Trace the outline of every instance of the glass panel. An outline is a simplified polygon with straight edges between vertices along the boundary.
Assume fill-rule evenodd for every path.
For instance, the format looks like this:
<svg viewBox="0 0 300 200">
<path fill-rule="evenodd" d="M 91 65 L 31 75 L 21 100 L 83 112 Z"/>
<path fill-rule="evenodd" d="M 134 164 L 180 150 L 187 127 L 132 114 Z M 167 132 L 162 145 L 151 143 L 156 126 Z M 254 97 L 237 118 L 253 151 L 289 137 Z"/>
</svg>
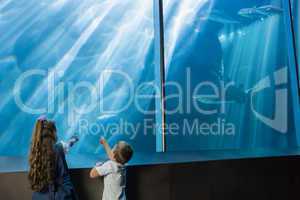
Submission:
<svg viewBox="0 0 300 200">
<path fill-rule="evenodd" d="M 300 20 L 300 2 L 297 0 L 291 0 L 292 6 L 293 17 L 294 27 L 295 34 L 296 40 L 297 54 L 298 66 L 300 62 L 300 31 L 300 24 L 299 26 Z M 299 69 L 299 66 L 298 67 Z"/>
<path fill-rule="evenodd" d="M 168 151 L 197 150 L 252 150 L 257 153 L 267 150 L 290 149 L 297 146 L 293 120 L 291 96 L 288 80 L 287 53 L 283 15 L 281 0 L 192 0 L 175 1 L 171 0 L 164 0 L 164 13 L 166 64 L 166 95 L 167 147 Z"/>
<path fill-rule="evenodd" d="M 85 154 L 104 153 L 98 142 L 101 135 L 105 135 L 108 140 L 113 143 L 117 140 L 126 140 L 132 144 L 136 152 L 155 152 L 155 137 L 153 133 L 153 129 L 149 128 L 155 119 L 154 113 L 155 107 L 153 95 L 155 91 L 153 86 L 154 76 L 154 39 L 153 8 L 152 1 L 136 0 L 111 1 L 101 0 L 97 1 L 87 0 L 63 0 L 59 1 L 45 0 L 2 0 L 0 4 L 0 115 L 0 155 L 5 156 L 17 155 L 22 156 L 27 155 L 31 137 L 31 132 L 36 119 L 40 114 L 46 114 L 56 122 L 60 139 L 67 139 L 74 134 L 80 135 L 80 141 L 71 152 L 75 154 L 81 153 Z M 145 126 L 150 130 L 144 131 Z"/>
</svg>

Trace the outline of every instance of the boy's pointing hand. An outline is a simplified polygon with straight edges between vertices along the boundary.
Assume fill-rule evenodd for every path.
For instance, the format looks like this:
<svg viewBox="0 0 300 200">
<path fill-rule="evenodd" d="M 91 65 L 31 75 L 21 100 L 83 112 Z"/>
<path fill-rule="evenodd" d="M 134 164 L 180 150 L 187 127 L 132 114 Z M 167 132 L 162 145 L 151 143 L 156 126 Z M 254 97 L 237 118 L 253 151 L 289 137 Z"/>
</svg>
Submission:
<svg viewBox="0 0 300 200">
<path fill-rule="evenodd" d="M 101 137 L 99 143 L 100 141 L 100 144 L 104 145 L 106 142 L 105 138 L 103 136 Z"/>
</svg>

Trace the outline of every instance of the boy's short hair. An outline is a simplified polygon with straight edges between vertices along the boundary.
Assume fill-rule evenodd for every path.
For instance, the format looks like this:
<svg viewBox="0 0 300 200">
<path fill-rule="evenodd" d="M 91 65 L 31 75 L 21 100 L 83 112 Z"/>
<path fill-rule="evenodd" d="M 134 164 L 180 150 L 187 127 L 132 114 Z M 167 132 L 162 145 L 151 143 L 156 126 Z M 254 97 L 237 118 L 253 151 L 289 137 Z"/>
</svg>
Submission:
<svg viewBox="0 0 300 200">
<path fill-rule="evenodd" d="M 132 157 L 133 154 L 133 150 L 131 146 L 127 143 L 123 141 L 119 141 L 121 142 L 118 142 L 114 150 L 114 154 L 115 160 L 119 163 L 124 164 L 128 162 Z"/>
</svg>

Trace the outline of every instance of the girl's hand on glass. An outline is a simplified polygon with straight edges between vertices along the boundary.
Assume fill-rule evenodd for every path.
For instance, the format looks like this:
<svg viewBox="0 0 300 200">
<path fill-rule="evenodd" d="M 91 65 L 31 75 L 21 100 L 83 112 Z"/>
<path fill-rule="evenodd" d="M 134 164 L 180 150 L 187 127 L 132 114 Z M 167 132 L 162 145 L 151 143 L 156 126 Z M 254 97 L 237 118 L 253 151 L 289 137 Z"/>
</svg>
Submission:
<svg viewBox="0 0 300 200">
<path fill-rule="evenodd" d="M 72 146 L 79 141 L 79 137 L 76 135 L 72 136 L 69 140 L 70 147 L 71 146 Z"/>
</svg>

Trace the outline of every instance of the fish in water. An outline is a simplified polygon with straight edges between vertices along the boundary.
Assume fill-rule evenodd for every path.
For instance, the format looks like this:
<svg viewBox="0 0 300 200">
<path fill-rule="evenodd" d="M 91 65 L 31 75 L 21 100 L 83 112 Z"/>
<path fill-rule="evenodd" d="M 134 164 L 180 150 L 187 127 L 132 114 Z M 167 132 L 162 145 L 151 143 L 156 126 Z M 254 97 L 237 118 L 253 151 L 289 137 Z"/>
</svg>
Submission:
<svg viewBox="0 0 300 200">
<path fill-rule="evenodd" d="M 208 13 L 204 13 L 204 14 L 199 16 L 201 20 L 208 20 L 214 22 L 216 22 L 222 24 L 240 24 L 241 22 L 228 15 L 224 14 L 224 12 L 218 10 L 214 10 Z"/>
<path fill-rule="evenodd" d="M 272 15 L 277 14 L 279 14 L 283 12 L 283 9 L 279 7 L 272 5 L 264 5 L 266 6 L 256 7 L 248 8 L 244 8 L 238 11 L 238 15 L 239 15 L 242 17 L 253 19 L 258 19 L 265 18 Z"/>
<path fill-rule="evenodd" d="M 114 117 L 117 115 L 109 114 L 103 114 L 105 115 L 101 115 L 96 119 L 101 120 L 106 120 Z"/>
<path fill-rule="evenodd" d="M 14 56 L 8 56 L 6 57 L 0 58 L 0 63 L 7 63 L 16 62 L 16 57 Z"/>
<path fill-rule="evenodd" d="M 202 95 L 198 96 L 194 96 L 193 98 L 201 103 L 206 104 L 215 105 L 228 104 L 232 104 L 237 102 L 230 100 L 232 101 L 223 100 L 223 101 L 215 97 L 201 96 Z"/>
</svg>

